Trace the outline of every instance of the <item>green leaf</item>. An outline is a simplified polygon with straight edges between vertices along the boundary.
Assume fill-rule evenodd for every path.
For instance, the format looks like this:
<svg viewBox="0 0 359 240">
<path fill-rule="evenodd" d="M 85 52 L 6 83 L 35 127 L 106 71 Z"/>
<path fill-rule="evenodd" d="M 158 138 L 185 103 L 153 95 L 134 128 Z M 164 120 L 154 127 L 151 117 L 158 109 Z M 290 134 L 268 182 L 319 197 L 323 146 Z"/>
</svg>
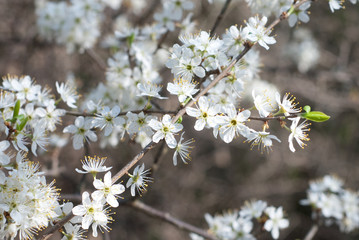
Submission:
<svg viewBox="0 0 359 240">
<path fill-rule="evenodd" d="M 25 126 L 29 119 L 28 117 L 22 117 L 22 119 L 20 123 L 21 124 L 17 124 L 16 128 L 18 131 L 22 131 L 22 130 Z M 21 116 L 23 116 L 22 114 Z"/>
<path fill-rule="evenodd" d="M 309 113 L 311 111 L 311 107 L 308 105 L 307 105 L 303 107 L 303 110 L 307 113 Z"/>
<path fill-rule="evenodd" d="M 182 116 L 180 117 L 179 118 L 176 122 L 177 123 L 182 123 L 183 120 Z"/>
<path fill-rule="evenodd" d="M 15 104 L 13 115 L 13 117 L 11 121 L 13 123 L 15 123 L 19 113 L 20 107 L 20 100 L 17 100 Z"/>
<path fill-rule="evenodd" d="M 135 35 L 133 32 L 131 35 L 127 37 L 127 42 L 129 46 L 130 48 L 135 39 Z"/>
<path fill-rule="evenodd" d="M 329 116 L 322 112 L 318 111 L 311 111 L 313 112 L 303 113 L 301 116 L 306 119 L 311 121 L 318 122 L 322 122 L 326 121 L 330 119 L 330 116 Z"/>
</svg>

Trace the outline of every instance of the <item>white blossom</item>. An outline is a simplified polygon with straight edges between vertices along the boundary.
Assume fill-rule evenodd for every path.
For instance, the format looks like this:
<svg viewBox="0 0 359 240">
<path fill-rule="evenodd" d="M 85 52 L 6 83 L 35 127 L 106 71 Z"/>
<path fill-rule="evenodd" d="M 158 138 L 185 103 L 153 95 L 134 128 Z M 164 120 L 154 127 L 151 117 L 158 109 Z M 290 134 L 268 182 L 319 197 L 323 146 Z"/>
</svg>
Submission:
<svg viewBox="0 0 359 240">
<path fill-rule="evenodd" d="M 95 176 L 98 172 L 104 172 L 108 171 L 113 167 L 109 167 L 103 166 L 107 158 L 103 157 L 101 158 L 97 156 L 92 157 L 88 156 L 85 156 L 85 160 L 81 160 L 82 164 L 82 168 L 86 171 L 80 170 L 76 168 L 76 172 L 83 174 L 91 173 L 92 174 Z"/>
<path fill-rule="evenodd" d="M 72 79 L 74 77 L 70 76 L 67 81 L 66 83 L 61 83 L 60 85 L 57 81 L 56 84 L 56 88 L 61 97 L 61 98 L 69 107 L 73 108 L 77 108 L 76 104 L 75 106 L 77 100 L 79 97 L 76 92 L 76 87 L 75 89 L 74 83 Z"/>
<path fill-rule="evenodd" d="M 113 184 L 111 178 L 111 172 L 107 172 L 104 177 L 104 180 L 102 181 L 98 179 L 94 179 L 93 184 L 94 186 L 97 190 L 92 193 L 91 195 L 93 199 L 100 201 L 103 199 L 106 199 L 106 201 L 110 206 L 114 207 L 118 207 L 119 205 L 118 201 L 116 199 L 117 196 L 125 191 L 125 187 L 121 184 Z"/>
<path fill-rule="evenodd" d="M 152 129 L 156 131 L 157 132 L 153 135 L 152 140 L 157 143 L 162 139 L 165 139 L 166 143 L 167 144 L 169 148 L 175 148 L 177 144 L 177 142 L 175 138 L 174 139 L 174 134 L 177 133 L 183 129 L 182 125 L 178 123 L 172 123 L 171 120 L 171 116 L 167 114 L 165 114 L 162 119 L 162 121 L 159 121 L 155 119 L 151 119 L 149 123 L 149 125 Z"/>
<path fill-rule="evenodd" d="M 110 108 L 106 106 L 101 110 L 99 114 L 95 114 L 97 115 L 93 121 L 93 126 L 96 127 L 100 128 L 102 131 L 104 128 L 104 136 L 108 136 L 112 133 L 113 129 L 115 126 L 123 124 L 125 121 L 123 118 L 118 116 L 120 112 L 120 107 L 116 106 L 114 106 L 111 110 Z"/>
<path fill-rule="evenodd" d="M 290 128 L 291 134 L 290 134 L 288 139 L 290 151 L 295 152 L 295 149 L 293 143 L 294 138 L 302 149 L 306 144 L 302 141 L 309 141 L 308 135 L 307 133 L 310 129 L 306 128 L 311 124 L 306 122 L 308 121 L 303 121 L 300 125 L 299 122 L 301 118 L 299 117 L 298 117 L 289 120 L 292 120 L 292 123 Z"/>
<path fill-rule="evenodd" d="M 285 228 L 287 228 L 289 225 L 289 221 L 283 217 L 283 211 L 282 207 L 276 208 L 271 206 L 271 207 L 266 208 L 265 212 L 268 216 L 270 218 L 265 222 L 264 227 L 265 230 L 269 232 L 271 232 L 271 234 L 274 239 L 278 239 L 279 237 L 279 230 Z"/>
<path fill-rule="evenodd" d="M 141 166 L 139 165 L 134 169 L 133 174 L 128 174 L 130 177 L 126 184 L 127 189 L 128 188 L 132 188 L 129 190 L 131 191 L 131 195 L 134 196 L 136 195 L 136 191 L 135 191 L 137 188 L 137 192 L 141 195 L 145 190 L 146 192 L 147 182 L 152 182 L 152 178 L 150 177 L 145 176 L 150 173 L 150 170 L 149 169 L 145 170 L 145 166 L 143 163 Z"/>
<path fill-rule="evenodd" d="M 183 161 L 186 165 L 188 160 L 191 160 L 190 156 L 190 152 L 193 147 L 194 146 L 189 146 L 195 141 L 192 139 L 190 139 L 184 142 L 181 142 L 185 139 L 183 137 L 184 131 L 181 135 L 180 140 L 175 148 L 175 151 L 173 157 L 173 162 L 174 166 L 177 166 L 178 158 L 177 160 L 178 156 L 179 155 L 182 161 Z"/>
<path fill-rule="evenodd" d="M 90 198 L 90 194 L 87 192 L 83 192 L 82 197 L 82 204 L 78 205 L 73 208 L 72 213 L 77 216 L 82 216 L 82 228 L 84 229 L 88 229 L 92 224 L 93 237 L 97 237 L 97 228 L 98 226 L 101 230 L 103 229 L 107 230 L 110 228 L 106 225 L 112 220 L 108 215 L 108 211 L 104 208 L 104 204 L 102 202 L 95 200 L 91 200 Z"/>
<path fill-rule="evenodd" d="M 78 150 L 84 146 L 84 141 L 89 141 L 96 142 L 97 140 L 97 135 L 91 130 L 93 126 L 92 119 L 86 118 L 85 120 L 85 118 L 81 116 L 76 118 L 74 125 L 70 125 L 64 128 L 63 132 L 65 133 L 69 133 L 74 134 L 73 139 L 73 145 L 74 149 Z"/>
</svg>

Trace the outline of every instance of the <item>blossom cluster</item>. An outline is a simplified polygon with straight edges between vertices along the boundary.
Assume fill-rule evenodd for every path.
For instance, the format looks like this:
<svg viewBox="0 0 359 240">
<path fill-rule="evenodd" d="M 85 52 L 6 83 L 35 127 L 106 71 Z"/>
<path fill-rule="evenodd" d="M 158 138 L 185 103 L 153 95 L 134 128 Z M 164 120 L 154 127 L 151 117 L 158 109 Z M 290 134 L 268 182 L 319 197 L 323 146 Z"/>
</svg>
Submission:
<svg viewBox="0 0 359 240">
<path fill-rule="evenodd" d="M 296 64 L 298 69 L 301 73 L 305 73 L 312 69 L 316 67 L 320 57 L 319 47 L 317 42 L 309 30 L 304 28 L 301 28 L 294 32 L 293 40 L 289 43 L 285 50 L 284 54 Z"/>
<path fill-rule="evenodd" d="M 39 230 L 48 226 L 50 222 L 58 216 L 54 209 L 59 206 L 58 199 L 58 191 L 54 186 L 54 181 L 48 184 L 47 183 L 43 172 L 39 172 L 39 165 L 25 159 L 23 153 L 18 153 L 16 157 L 16 162 L 12 164 L 8 161 L 3 160 L 7 157 L 9 161 L 11 156 L 1 153 L 0 172 L 0 239 L 13 239 L 18 236 L 21 239 L 30 239 Z M 1 142 L 2 147 L 1 151 L 4 151 L 3 147 L 5 141 Z"/>
<path fill-rule="evenodd" d="M 57 107 L 58 102 L 50 92 L 49 88 L 43 88 L 39 85 L 35 83 L 33 79 L 29 76 L 9 76 L 3 78 L 2 88 L 6 90 L 0 93 L 0 106 L 2 118 L 0 120 L 0 129 L 7 137 L 17 151 L 28 151 L 27 145 L 31 144 L 31 151 L 36 156 L 39 147 L 44 150 L 49 141 L 48 133 L 56 131 L 56 126 L 61 122 L 61 118 L 65 115 L 66 111 Z M 60 86 L 57 82 L 59 94 L 71 105 L 77 100 L 67 96 L 65 92 L 69 89 L 63 82 Z"/>
<path fill-rule="evenodd" d="M 87 190 L 82 193 L 82 204 L 75 206 L 72 210 L 73 214 L 78 217 L 78 222 L 81 222 L 81 228 L 86 231 L 91 225 L 92 227 L 93 237 L 98 237 L 97 229 L 110 231 L 108 224 L 113 221 L 109 207 L 117 208 L 119 205 L 117 198 L 125 191 L 125 187 L 121 184 L 115 184 L 112 180 L 110 171 L 112 167 L 108 167 L 104 166 L 106 158 L 101 158 L 97 156 L 92 157 L 88 156 L 82 163 L 83 170 L 76 169 L 77 173 L 86 174 L 90 173 L 94 177 L 93 186 L 96 190 L 90 194 Z M 134 169 L 133 174 L 128 174 L 130 177 L 127 182 L 126 187 L 130 189 L 132 197 L 136 195 L 136 190 L 141 195 L 146 189 L 147 183 L 152 181 L 151 177 L 146 176 L 150 171 L 145 169 L 144 163 Z M 103 179 L 98 179 L 96 174 L 106 172 Z"/>
<path fill-rule="evenodd" d="M 278 16 L 285 10 L 289 9 L 293 2 L 292 0 L 245 0 L 253 13 L 256 14 L 262 14 L 268 16 Z M 299 19 L 301 21 L 306 23 L 309 18 L 310 17 L 301 15 L 307 10 L 310 5 L 310 2 L 307 2 L 297 9 L 294 13 Z M 343 8 L 343 4 L 344 0 L 328 0 L 329 7 L 332 12 L 336 10 Z M 289 19 L 289 24 L 291 27 L 294 26 L 293 22 L 294 20 Z M 351 4 L 356 4 L 358 0 L 350 0 Z"/>
<path fill-rule="evenodd" d="M 37 0 L 36 5 L 37 23 L 40 35 L 45 39 L 49 41 L 55 41 L 59 44 L 66 45 L 67 52 L 72 53 L 78 49 L 81 52 L 94 46 L 101 34 L 100 29 L 103 17 L 103 11 L 106 5 L 114 9 L 118 9 L 121 4 L 121 0 L 104 0 L 100 1 L 92 0 L 72 0 L 68 2 L 53 2 L 45 0 Z"/>
<path fill-rule="evenodd" d="M 39 166 L 24 159 L 22 151 L 29 152 L 29 146 L 35 156 L 46 147 L 65 114 L 77 116 L 71 124 L 65 125 L 62 132 L 73 138 L 73 148 L 77 150 L 83 148 L 87 142 L 100 142 L 101 147 L 115 146 L 126 136 L 144 147 L 163 141 L 174 151 L 173 164 L 178 165 L 178 157 L 185 163 L 190 160 L 193 139 L 184 141 L 182 117 L 164 110 L 158 102 L 168 98 L 162 87 L 161 67 L 166 66 L 174 75 L 174 81 L 168 83 L 166 89 L 170 95 L 175 95 L 186 114 L 196 119 L 194 126 L 195 131 L 211 129 L 215 138 L 219 137 L 227 144 L 240 136 L 262 151 L 271 149 L 273 141 L 282 142 L 279 138 L 269 132 L 268 119 L 277 119 L 289 133 L 288 141 L 290 151 L 295 152 L 294 141 L 303 148 L 308 140 L 308 120 L 321 121 L 330 117 L 320 112 L 311 112 L 307 105 L 304 113 L 290 94 L 281 95 L 276 88 L 260 79 L 260 56 L 254 45 L 259 45 L 267 50 L 276 41 L 267 25 L 268 17 L 286 12 L 291 28 L 299 22 L 308 22 L 309 1 L 296 8 L 291 0 L 260 1 L 246 0 L 252 10 L 265 16 L 250 17 L 242 28 L 232 24 L 222 36 L 213 37 L 213 33 L 202 31 L 194 35 L 189 34 L 195 26 L 191 13 L 185 17 L 185 12 L 194 9 L 194 2 L 187 0 L 163 0 L 162 9 L 154 14 L 152 23 L 141 27 L 132 25 L 119 16 L 113 33 L 102 40 L 101 46 L 109 49 L 112 55 L 107 60 L 106 78 L 79 101 L 74 76 L 70 74 L 66 82 L 56 84 L 58 98 L 39 85 L 29 76 L 8 76 L 3 79 L 0 96 L 0 131 L 5 133 L 6 139 L 0 142 L 0 238 L 32 238 L 36 231 L 60 220 L 72 212 L 76 217 L 63 226 L 63 239 L 83 239 L 84 231 L 92 227 L 93 236 L 98 237 L 98 230 L 109 230 L 109 223 L 113 221 L 110 210 L 120 205 L 118 200 L 128 187 L 132 197 L 142 194 L 152 180 L 144 164 L 136 166 L 131 174 L 126 171 L 129 177 L 125 186 L 113 180 L 111 168 L 104 166 L 106 158 L 86 157 L 82 164 L 83 170 L 75 169 L 80 174 L 92 174 L 94 191 L 83 191 L 81 204 L 75 207 L 70 202 L 59 204 L 58 194 L 52 183 L 47 184 L 42 172 L 38 172 Z M 118 10 L 122 4 L 122 0 L 75 0 L 55 2 L 44 0 L 36 0 L 37 23 L 40 37 L 64 45 L 69 53 L 91 50 L 100 39 L 106 6 Z M 252 230 L 256 227 L 271 234 L 272 238 L 278 239 L 280 230 L 289 227 L 289 222 L 284 216 L 282 207 L 276 208 L 262 201 L 253 201 L 245 204 L 241 210 L 214 216 L 205 215 L 211 233 L 220 239 L 257 239 Z M 343 231 L 349 232 L 359 226 L 358 194 L 342 189 L 342 181 L 327 176 L 311 184 L 307 199 L 301 202 L 313 206 L 318 219 L 322 217 L 338 224 Z M 177 28 L 181 31 L 180 44 L 174 44 L 169 54 L 163 47 L 163 39 Z M 263 121 L 262 129 L 254 130 L 250 123 L 251 118 Z M 342 7 L 340 0 L 328 0 L 332 12 Z M 313 55 L 309 65 L 299 65 L 299 71 L 306 72 L 318 58 Z M 70 108 L 82 111 L 75 113 L 59 108 L 61 100 Z M 11 143 L 17 154 L 15 163 L 11 163 L 12 156 L 8 153 Z M 309 56 L 304 51 L 294 60 L 300 63 Z M 142 1 L 130 1 L 129 6 L 136 8 L 146 3 Z M 225 73 L 224 78 L 212 87 L 219 73 Z M 211 88 L 204 95 L 200 91 L 206 87 Z M 252 50 L 240 58 L 240 54 L 248 49 Z M 199 236 L 191 235 L 191 239 L 203 239 Z M 244 109 L 245 99 L 251 103 Z M 104 173 L 103 178 L 99 177 L 98 173 Z M 231 68 L 226 67 L 235 61 Z M 287 128 L 286 121 L 292 124 Z"/>
<path fill-rule="evenodd" d="M 300 204 L 312 206 L 312 218 L 317 221 L 322 222 L 327 226 L 334 224 L 338 225 L 341 231 L 348 233 L 353 231 L 359 228 L 359 192 L 343 188 L 343 180 L 333 175 L 327 175 L 322 178 L 312 181 L 307 192 L 307 199 L 302 200 Z"/>
<path fill-rule="evenodd" d="M 219 215 L 212 216 L 206 213 L 205 218 L 209 226 L 209 231 L 221 240 L 253 240 L 257 239 L 254 233 L 256 228 L 263 228 L 259 231 L 265 231 L 270 232 L 273 239 L 279 239 L 279 231 L 288 227 L 290 222 L 284 217 L 284 213 L 282 207 L 275 208 L 274 206 L 268 206 L 266 202 L 260 200 L 256 201 L 246 202 L 240 211 L 229 211 Z M 205 239 L 193 233 L 190 235 L 192 240 L 201 240 Z"/>
</svg>

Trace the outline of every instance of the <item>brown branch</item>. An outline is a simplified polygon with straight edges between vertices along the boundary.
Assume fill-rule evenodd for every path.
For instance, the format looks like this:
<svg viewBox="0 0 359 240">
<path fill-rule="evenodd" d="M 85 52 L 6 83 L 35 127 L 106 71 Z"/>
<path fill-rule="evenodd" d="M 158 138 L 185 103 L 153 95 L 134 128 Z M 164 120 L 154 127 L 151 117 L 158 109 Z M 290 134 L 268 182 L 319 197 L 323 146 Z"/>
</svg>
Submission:
<svg viewBox="0 0 359 240">
<path fill-rule="evenodd" d="M 177 113 L 172 119 L 172 123 L 174 123 L 181 117 L 186 113 L 185 107 L 191 107 L 197 102 L 200 97 L 204 95 L 222 79 L 227 76 L 228 73 L 231 69 L 252 47 L 255 44 L 246 42 L 243 50 L 229 65 L 226 69 L 221 72 L 209 85 L 204 89 L 192 100 L 183 108 L 177 112 Z M 146 153 L 158 144 L 152 141 L 144 148 L 124 167 L 117 173 L 112 177 L 112 183 L 114 183 L 124 175 L 140 160 L 141 160 Z M 276 20 L 269 26 L 268 31 L 276 26 L 280 22 L 288 18 L 290 16 L 285 12 L 283 12 L 280 17 Z M 61 221 L 62 225 L 58 228 L 56 227 L 59 223 L 54 226 L 47 229 L 46 232 L 48 232 L 48 236 L 50 236 L 57 230 L 67 222 Z M 294 5 L 294 8 L 298 8 L 302 4 L 312 0 L 302 0 Z M 74 216 L 71 212 L 69 220 Z M 162 219 L 167 220 L 164 215 Z M 212 237 L 211 239 L 217 239 Z M 170 222 L 174 225 L 175 223 Z M 159 214 L 159 218 L 161 214 Z M 64 217 L 67 218 L 68 216 Z M 161 213 L 163 212 L 157 212 Z"/>
<path fill-rule="evenodd" d="M 160 219 L 169 223 L 180 229 L 197 234 L 204 237 L 206 239 L 215 240 L 219 240 L 216 237 L 204 230 L 196 227 L 171 216 L 170 214 L 153 208 L 137 200 L 136 201 L 129 203 L 128 206 L 129 206 L 146 214 L 146 215 Z"/>
<path fill-rule="evenodd" d="M 114 183 L 129 171 L 138 161 L 142 159 L 145 154 L 151 149 L 155 147 L 158 144 L 152 141 L 144 148 L 124 167 L 117 173 L 112 177 L 112 183 Z"/>
<path fill-rule="evenodd" d="M 86 49 L 86 51 L 85 51 L 94 61 L 99 67 L 102 71 L 106 71 L 107 67 L 107 65 L 105 61 L 94 51 L 91 49 Z"/>
<path fill-rule="evenodd" d="M 316 224 L 314 224 L 308 232 L 305 237 L 304 240 L 312 240 L 318 231 L 319 230 L 319 226 Z"/>
<path fill-rule="evenodd" d="M 48 228 L 39 234 L 37 238 L 35 239 L 40 240 L 46 240 L 50 238 L 53 234 L 56 231 L 60 230 L 62 227 L 64 225 L 74 217 L 73 213 L 72 212 L 66 216 L 60 221 L 58 222 L 54 225 Z"/>
<path fill-rule="evenodd" d="M 221 21 L 222 20 L 225 13 L 228 8 L 229 4 L 230 4 L 231 0 L 226 0 L 226 1 L 222 8 L 220 13 L 217 17 L 215 22 L 210 32 L 210 37 L 213 37 L 215 33 L 215 31 Z"/>
<path fill-rule="evenodd" d="M 168 29 L 161 37 L 158 42 L 157 45 L 157 46 L 154 52 L 152 53 L 155 54 L 156 54 L 158 50 L 162 47 L 162 45 L 170 32 Z"/>
<path fill-rule="evenodd" d="M 134 25 L 137 26 L 144 24 L 149 17 L 153 14 L 158 6 L 161 2 L 160 0 L 154 0 L 151 5 L 145 13 L 141 14 L 141 16 L 136 22 Z"/>
<path fill-rule="evenodd" d="M 221 72 L 215 79 L 192 100 L 183 108 L 179 110 L 177 114 L 173 117 L 171 122 L 174 123 L 181 117 L 186 113 L 186 107 L 191 107 L 197 102 L 200 97 L 204 95 L 212 88 L 221 80 L 226 77 L 228 73 L 231 69 L 239 60 L 243 58 L 246 53 L 250 50 L 255 43 L 250 43 L 246 42 L 242 51 L 229 65 L 226 69 Z M 112 178 L 112 182 L 114 183 L 129 171 L 145 154 L 157 144 L 151 141 L 146 147 L 142 149 L 140 153 L 135 156 L 131 161 Z M 281 14 L 280 18 L 274 21 L 270 26 L 271 29 L 276 26 L 280 22 L 289 17 L 285 12 Z M 296 9 L 298 7 L 309 0 L 304 0 L 294 5 Z"/>
<path fill-rule="evenodd" d="M 171 114 L 173 115 L 177 113 L 176 111 L 172 111 L 158 110 L 133 110 L 135 111 L 122 112 L 117 115 L 118 116 L 122 116 L 127 114 L 128 112 L 135 113 L 137 114 L 142 112 L 148 114 Z M 68 111 L 67 110 L 66 115 L 77 116 L 92 117 L 96 117 L 96 115 L 92 113 L 80 112 Z"/>
</svg>

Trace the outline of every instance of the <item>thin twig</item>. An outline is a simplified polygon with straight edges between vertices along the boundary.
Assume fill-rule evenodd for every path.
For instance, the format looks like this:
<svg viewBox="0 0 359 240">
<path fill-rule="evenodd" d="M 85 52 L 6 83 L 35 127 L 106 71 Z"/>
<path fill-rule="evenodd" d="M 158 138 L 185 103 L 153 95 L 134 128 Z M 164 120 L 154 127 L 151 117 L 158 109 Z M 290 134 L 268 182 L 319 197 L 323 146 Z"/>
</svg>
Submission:
<svg viewBox="0 0 359 240">
<path fill-rule="evenodd" d="M 169 213 L 160 211 L 149 206 L 137 200 L 135 201 L 128 204 L 128 205 L 137 210 L 139 210 L 149 216 L 153 217 L 158 218 L 171 224 L 175 226 L 180 229 L 197 234 L 204 237 L 206 239 L 214 240 L 218 240 L 216 237 L 204 230 L 196 227 L 171 216 Z"/>
<path fill-rule="evenodd" d="M 318 231 L 319 227 L 317 224 L 314 224 L 308 232 L 305 237 L 304 240 L 312 240 Z"/>
<path fill-rule="evenodd" d="M 76 185 L 75 192 L 80 194 L 84 188 L 85 186 L 86 174 L 83 174 L 78 184 Z M 89 142 L 86 140 L 84 143 L 84 156 L 90 156 L 90 149 Z"/>
<path fill-rule="evenodd" d="M 94 61 L 99 67 L 102 71 L 106 71 L 107 67 L 107 65 L 105 61 L 94 51 L 91 49 L 86 49 L 86 51 L 85 51 Z"/>
<path fill-rule="evenodd" d="M 165 149 L 165 141 L 162 141 L 162 142 L 154 158 L 154 160 L 153 164 L 151 168 L 151 176 L 153 176 L 154 172 L 157 171 L 158 167 L 159 161 L 161 158 L 161 157 L 165 151 L 166 147 Z"/>
<path fill-rule="evenodd" d="M 222 20 L 225 13 L 228 8 L 229 4 L 230 4 L 231 0 L 226 0 L 226 1 L 222 8 L 220 13 L 217 17 L 215 22 L 210 32 L 210 37 L 213 37 L 215 33 L 215 31 L 219 24 L 221 20 Z"/>
<path fill-rule="evenodd" d="M 112 177 L 112 183 L 114 183 L 128 172 L 138 161 L 142 159 L 145 154 L 151 149 L 155 147 L 157 143 L 156 143 L 152 141 L 144 148 L 124 167 Z"/>
<path fill-rule="evenodd" d="M 145 13 L 141 14 L 141 16 L 136 22 L 134 25 L 137 26 L 144 24 L 149 17 L 153 14 L 157 7 L 161 2 L 160 0 L 154 0 L 152 3 L 152 4 Z"/>
<path fill-rule="evenodd" d="M 146 114 L 168 114 L 173 115 L 177 113 L 176 111 L 172 111 L 158 110 L 135 110 L 133 111 L 128 111 L 132 113 L 133 113 L 137 114 L 142 112 Z M 92 113 L 80 112 L 68 111 L 67 110 L 66 115 L 77 116 L 92 117 L 96 117 L 96 115 Z M 122 116 L 127 114 L 128 112 L 122 112 L 117 115 L 118 116 Z"/>
<path fill-rule="evenodd" d="M 152 53 L 155 54 L 156 54 L 158 50 L 162 47 L 162 45 L 167 37 L 170 31 L 168 29 L 161 37 L 158 42 L 157 46 L 154 52 Z"/>
<path fill-rule="evenodd" d="M 60 197 L 60 199 L 65 199 L 63 200 L 70 201 L 76 203 L 81 203 L 82 199 L 82 196 L 79 194 L 61 194 Z"/>
</svg>

